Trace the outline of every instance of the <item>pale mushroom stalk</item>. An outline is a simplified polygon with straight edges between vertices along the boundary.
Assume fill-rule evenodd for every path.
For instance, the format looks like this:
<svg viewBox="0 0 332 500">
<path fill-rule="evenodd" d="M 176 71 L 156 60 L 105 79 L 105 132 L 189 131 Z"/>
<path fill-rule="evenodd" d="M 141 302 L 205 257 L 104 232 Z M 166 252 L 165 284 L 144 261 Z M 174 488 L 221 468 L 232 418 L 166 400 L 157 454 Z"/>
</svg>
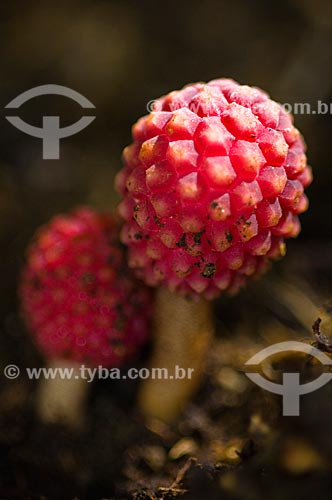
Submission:
<svg viewBox="0 0 332 500">
<path fill-rule="evenodd" d="M 90 384 L 87 379 L 82 377 L 79 364 L 66 360 L 59 359 L 48 362 L 46 369 L 49 373 L 53 373 L 55 377 L 43 378 L 39 383 L 36 398 L 36 412 L 40 419 L 45 423 L 55 423 L 60 422 L 72 428 L 77 429 L 84 427 L 86 402 L 88 397 Z"/>
<path fill-rule="evenodd" d="M 212 303 L 202 297 L 195 299 L 183 296 L 164 288 L 160 288 L 157 292 L 155 307 L 154 331 L 155 335 L 154 350 L 150 364 L 151 370 L 158 369 L 162 378 L 154 378 L 151 371 L 150 376 L 141 387 L 139 395 L 139 407 L 144 414 L 167 421 L 171 421 L 183 410 L 184 406 L 191 398 L 198 388 L 203 375 L 213 334 L 213 318 Z M 158 376 L 158 370 L 154 373 Z"/>
</svg>

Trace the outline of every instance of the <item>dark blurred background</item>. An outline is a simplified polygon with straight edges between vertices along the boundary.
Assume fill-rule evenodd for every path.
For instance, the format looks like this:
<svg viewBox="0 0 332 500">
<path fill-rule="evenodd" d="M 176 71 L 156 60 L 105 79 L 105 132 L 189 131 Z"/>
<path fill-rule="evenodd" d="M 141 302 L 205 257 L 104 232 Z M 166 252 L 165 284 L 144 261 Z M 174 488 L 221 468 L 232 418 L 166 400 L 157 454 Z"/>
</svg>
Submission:
<svg viewBox="0 0 332 500">
<path fill-rule="evenodd" d="M 87 203 L 100 208 L 113 209 L 118 201 L 113 188 L 114 175 L 121 166 L 121 151 L 130 141 L 130 126 L 142 115 L 146 114 L 148 101 L 190 82 L 205 81 L 219 77 L 230 77 L 241 83 L 258 86 L 267 91 L 273 99 L 282 103 L 310 103 L 315 110 L 319 100 L 330 105 L 332 98 L 332 2 L 328 0 L 279 0 L 273 3 L 262 0 L 200 0 L 159 2 L 146 0 L 87 0 L 27 1 L 14 0 L 0 4 L 0 117 L 1 123 L 0 146 L 0 308 L 1 322 L 0 341 L 0 363 L 15 361 L 15 353 L 22 351 L 23 343 L 17 325 L 16 285 L 18 272 L 24 259 L 24 249 L 34 230 L 55 213 L 68 210 L 76 204 Z M 21 132 L 8 123 L 4 107 L 15 97 L 30 88 L 45 84 L 58 84 L 72 88 L 87 97 L 96 107 L 96 119 L 90 126 L 78 134 L 61 141 L 61 160 L 42 160 L 42 141 Z M 324 271 L 329 267 L 332 247 L 332 222 L 331 199 L 332 177 L 331 150 L 332 126 L 331 113 L 295 115 L 295 124 L 302 132 L 308 147 L 308 158 L 314 172 L 314 182 L 308 192 L 311 204 L 309 212 L 302 217 L 303 231 L 297 240 L 289 244 L 290 259 L 303 260 L 302 269 L 309 265 Z M 41 126 L 43 115 L 60 115 L 62 127 L 78 120 L 83 115 L 79 105 L 67 99 L 55 96 L 35 98 L 23 106 L 18 113 L 21 118 L 36 126 Z"/>
</svg>

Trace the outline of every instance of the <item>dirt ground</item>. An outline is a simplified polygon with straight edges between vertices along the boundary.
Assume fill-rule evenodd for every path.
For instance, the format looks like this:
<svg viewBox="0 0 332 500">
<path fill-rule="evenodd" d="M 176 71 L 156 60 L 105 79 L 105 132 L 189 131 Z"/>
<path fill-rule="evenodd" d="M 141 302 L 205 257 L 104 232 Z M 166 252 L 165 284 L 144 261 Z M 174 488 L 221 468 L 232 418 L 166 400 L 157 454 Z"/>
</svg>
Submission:
<svg viewBox="0 0 332 500">
<path fill-rule="evenodd" d="M 303 275 L 303 268 L 318 249 L 307 247 L 298 260 L 300 247 L 291 250 L 287 266 L 276 265 L 276 269 L 259 282 L 254 283 L 237 297 L 219 300 L 215 306 L 216 335 L 201 390 L 176 423 L 167 425 L 157 421 L 143 421 L 135 409 L 136 381 L 100 381 L 93 386 L 88 406 L 88 425 L 81 433 L 73 433 L 61 427 L 41 425 L 34 415 L 36 385 L 28 380 L 10 381 L 0 390 L 0 498 L 7 499 L 153 499 L 265 499 L 301 499 L 324 498 L 332 485 L 332 431 L 331 384 L 301 398 L 300 417 L 282 417 L 281 398 L 257 387 L 244 374 L 244 362 L 265 346 L 284 340 L 298 340 L 313 344 L 316 340 L 309 323 L 315 323 L 316 305 L 324 298 L 315 290 L 315 282 L 326 283 L 328 292 L 328 272 L 322 261 L 316 260 L 311 273 Z M 8 320 L 7 335 L 1 338 L 1 350 L 20 366 L 39 366 L 40 361 L 33 346 L 27 342 L 17 352 L 18 340 L 25 332 L 18 316 L 14 314 Z M 281 359 L 273 359 L 264 369 L 271 380 L 278 381 L 285 366 L 301 372 L 301 381 L 316 379 L 321 369 L 309 356 L 288 353 Z M 149 354 L 148 350 L 139 362 L 143 367 Z"/>
</svg>

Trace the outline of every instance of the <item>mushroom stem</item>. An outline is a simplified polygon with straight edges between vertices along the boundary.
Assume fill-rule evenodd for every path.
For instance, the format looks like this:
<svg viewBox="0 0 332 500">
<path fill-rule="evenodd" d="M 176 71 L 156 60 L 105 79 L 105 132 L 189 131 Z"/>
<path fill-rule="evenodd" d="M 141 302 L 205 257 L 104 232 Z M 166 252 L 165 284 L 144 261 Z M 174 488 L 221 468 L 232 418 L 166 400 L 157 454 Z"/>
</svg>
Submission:
<svg viewBox="0 0 332 500">
<path fill-rule="evenodd" d="M 44 378 L 40 380 L 37 393 L 36 410 L 39 417 L 44 423 L 62 423 L 74 429 L 79 429 L 84 425 L 86 400 L 88 395 L 89 385 L 86 379 L 82 378 L 80 373 L 78 364 L 67 360 L 57 359 L 49 362 L 46 368 L 51 373 L 57 374 L 54 378 Z M 64 373 L 71 374 L 65 377 L 61 377 Z"/>
<path fill-rule="evenodd" d="M 214 328 L 213 323 L 212 304 L 203 298 L 191 299 L 162 288 L 157 291 L 155 307 L 154 346 L 150 367 L 162 369 L 164 373 L 168 372 L 168 377 L 162 379 L 154 378 L 151 374 L 142 384 L 139 396 L 139 406 L 143 414 L 148 417 L 153 417 L 168 422 L 176 418 L 197 389 L 201 380 Z M 180 369 L 177 377 L 176 366 Z"/>
</svg>

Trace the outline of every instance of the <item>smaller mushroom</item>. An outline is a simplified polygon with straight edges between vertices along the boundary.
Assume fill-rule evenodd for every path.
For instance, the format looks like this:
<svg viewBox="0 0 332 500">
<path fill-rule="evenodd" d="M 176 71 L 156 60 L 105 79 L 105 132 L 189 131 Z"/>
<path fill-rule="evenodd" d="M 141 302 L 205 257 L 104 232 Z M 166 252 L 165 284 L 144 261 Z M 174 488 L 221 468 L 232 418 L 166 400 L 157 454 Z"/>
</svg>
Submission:
<svg viewBox="0 0 332 500">
<path fill-rule="evenodd" d="M 42 377 L 39 382 L 37 398 L 37 413 L 44 422 L 60 421 L 76 428 L 83 424 L 85 412 L 85 403 L 89 386 L 87 373 L 83 367 L 92 368 L 100 366 L 107 368 L 120 367 L 137 353 L 147 337 L 151 297 L 148 289 L 136 282 L 127 269 L 124 250 L 118 239 L 118 225 L 110 215 L 101 214 L 82 206 L 69 215 L 59 215 L 38 230 L 27 254 L 27 261 L 22 273 L 19 292 L 24 320 L 36 343 L 47 362 L 46 372 L 56 374 Z"/>
<path fill-rule="evenodd" d="M 133 128 L 133 143 L 124 150 L 124 167 L 117 177 L 117 187 L 123 197 L 118 211 L 125 221 L 121 239 L 129 248 L 129 265 L 148 285 L 157 287 L 155 330 L 155 348 L 151 362 L 152 366 L 170 369 L 168 380 L 147 379 L 142 385 L 139 404 L 145 414 L 168 421 L 176 417 L 198 386 L 201 378 L 213 329 L 212 300 L 224 293 L 235 294 L 250 278 L 258 276 L 268 268 L 270 262 L 285 255 L 285 239 L 297 236 L 300 230 L 298 215 L 306 210 L 308 203 L 304 190 L 311 182 L 311 172 L 307 164 L 303 139 L 293 124 L 291 115 L 279 104 L 271 100 L 265 92 L 227 79 L 219 79 L 206 83 L 192 84 L 158 99 L 152 112 L 138 121 Z M 177 380 L 173 374 L 176 364 L 189 369 L 192 376 Z"/>
</svg>

